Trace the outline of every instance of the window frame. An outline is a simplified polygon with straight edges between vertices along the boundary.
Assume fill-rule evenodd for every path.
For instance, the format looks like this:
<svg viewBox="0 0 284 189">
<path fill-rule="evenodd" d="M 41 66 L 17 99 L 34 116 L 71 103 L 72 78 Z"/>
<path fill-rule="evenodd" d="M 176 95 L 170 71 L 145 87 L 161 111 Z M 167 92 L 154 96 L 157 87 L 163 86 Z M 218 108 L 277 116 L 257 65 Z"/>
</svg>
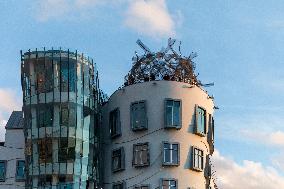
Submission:
<svg viewBox="0 0 284 189">
<path fill-rule="evenodd" d="M 141 101 L 136 101 L 131 103 L 130 106 L 130 124 L 132 131 L 140 131 L 147 130 L 148 128 L 148 124 L 147 109 L 147 105 L 146 100 L 139 100 Z M 144 106 L 144 109 L 145 113 L 144 111 L 145 117 L 144 116 L 145 121 L 144 119 L 145 123 L 145 126 L 134 127 L 133 118 L 134 120 L 133 110 L 132 110 L 134 105 L 136 104 L 140 105 L 138 104 L 142 104 L 143 102 Z M 139 109 L 141 109 L 140 106 Z"/>
<path fill-rule="evenodd" d="M 133 144 L 133 153 L 132 166 L 137 167 L 145 167 L 150 165 L 150 151 L 149 142 L 144 142 L 146 143 L 141 143 Z M 147 162 L 143 164 L 135 164 L 135 160 L 136 156 L 135 155 L 136 153 L 135 148 L 138 146 L 145 146 L 143 145 L 147 145 L 147 151 L 146 149 L 147 155 Z"/>
<path fill-rule="evenodd" d="M 171 129 L 169 128 L 181 129 L 182 127 L 182 101 L 183 100 L 179 99 L 166 98 L 164 101 L 164 128 Z M 174 102 L 178 102 L 180 103 L 179 112 L 179 125 L 168 125 L 167 122 L 167 102 L 169 101 L 173 101 L 172 112 L 172 123 L 174 119 L 173 120 L 174 110 Z"/>
<path fill-rule="evenodd" d="M 160 181 L 160 189 L 163 189 L 163 181 L 175 181 L 175 188 L 178 189 L 178 179 L 172 178 L 161 178 Z M 171 189 L 171 188 L 172 187 L 168 188 Z"/>
<path fill-rule="evenodd" d="M 111 168 L 113 173 L 125 170 L 125 156 L 124 147 L 118 147 L 120 148 L 113 149 L 111 153 Z M 113 153 L 116 151 L 120 151 L 120 157 L 119 155 L 120 160 L 119 158 L 120 162 L 120 167 L 115 169 L 114 166 L 114 157 L 117 157 L 113 155 L 115 154 Z"/>
<path fill-rule="evenodd" d="M 163 154 L 162 165 L 167 166 L 179 166 L 180 164 L 180 143 L 178 142 L 173 142 L 163 141 L 162 145 L 163 149 L 162 156 Z M 178 145 L 177 159 L 177 163 L 171 162 L 165 162 L 165 144 L 170 144 L 172 148 L 172 144 L 173 145 Z M 172 157 L 173 155 L 173 153 L 170 159 L 173 159 Z M 171 149 L 171 150 L 172 151 L 174 149 Z"/>
<path fill-rule="evenodd" d="M 17 160 L 16 163 L 16 170 L 15 179 L 17 182 L 22 181 L 26 180 L 25 179 L 25 160 Z M 23 172 L 24 173 L 23 177 L 20 178 L 18 175 L 19 162 L 23 162 L 24 163 Z"/>
<path fill-rule="evenodd" d="M 125 189 L 126 189 L 126 183 L 123 179 L 123 181 L 116 182 L 112 184 L 112 189 L 116 188 L 115 187 L 115 186 L 120 185 L 122 185 L 122 188 Z"/>
<path fill-rule="evenodd" d="M 0 176 L 0 182 L 5 182 L 6 178 L 7 164 L 7 160 L 0 160 L 0 163 L 3 163 L 4 165 L 4 171 L 3 176 L 5 177 L 1 178 Z"/>
<path fill-rule="evenodd" d="M 110 110 L 109 117 L 109 125 L 110 137 L 113 139 L 117 137 L 121 136 L 121 125 L 120 114 L 120 110 L 118 107 L 116 108 L 111 111 Z M 115 131 L 116 131 L 114 134 L 113 130 L 114 126 L 112 125 L 113 123 L 113 116 L 116 115 L 117 117 L 116 125 L 115 126 Z"/>
<path fill-rule="evenodd" d="M 147 187 L 147 189 L 150 189 L 150 184 L 138 184 L 140 185 L 136 185 L 135 184 L 134 189 L 142 189 L 143 187 Z"/>
<path fill-rule="evenodd" d="M 192 149 L 192 169 L 196 171 L 200 172 L 204 171 L 205 164 L 204 157 L 204 150 L 201 149 L 195 146 L 193 146 Z M 202 152 L 201 161 L 202 159 L 201 166 L 203 167 L 199 168 L 201 167 L 198 167 L 198 164 L 196 167 L 196 163 L 195 161 L 196 159 L 195 154 L 195 150 L 197 150 L 201 152 Z M 200 155 L 198 154 L 197 154 L 198 156 Z"/>
<path fill-rule="evenodd" d="M 201 136 L 201 137 L 205 137 L 205 136 L 207 133 L 207 112 L 205 108 L 201 106 L 197 105 L 195 105 L 195 134 Z M 204 111 L 204 133 L 199 131 L 199 123 L 198 125 L 199 120 L 198 122 L 199 115 L 198 110 L 200 109 Z"/>
</svg>

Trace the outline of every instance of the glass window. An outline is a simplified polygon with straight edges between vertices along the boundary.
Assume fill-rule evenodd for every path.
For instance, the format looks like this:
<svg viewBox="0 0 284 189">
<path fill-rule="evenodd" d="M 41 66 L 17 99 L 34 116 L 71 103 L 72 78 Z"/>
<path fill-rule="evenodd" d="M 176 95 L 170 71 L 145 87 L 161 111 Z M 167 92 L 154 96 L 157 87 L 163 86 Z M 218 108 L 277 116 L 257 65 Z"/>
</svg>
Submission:
<svg viewBox="0 0 284 189">
<path fill-rule="evenodd" d="M 109 125 L 110 123 L 110 134 L 112 138 L 116 137 L 121 135 L 120 118 L 120 113 L 118 108 L 110 112 Z"/>
<path fill-rule="evenodd" d="M 179 143 L 174 143 L 164 142 L 163 145 L 163 165 L 179 165 Z"/>
<path fill-rule="evenodd" d="M 133 147 L 133 165 L 136 167 L 142 166 L 146 166 L 150 164 L 149 151 L 149 147 L 148 143 L 143 143 L 141 144 L 134 144 Z"/>
<path fill-rule="evenodd" d="M 135 102 L 131 104 L 131 116 L 130 114 L 131 120 L 131 126 L 133 130 L 142 130 L 147 129 L 147 125 L 146 110 L 146 102 L 144 101 L 138 101 L 140 102 Z"/>
<path fill-rule="evenodd" d="M 124 181 L 120 182 L 118 182 L 113 184 L 112 189 L 125 189 L 126 187 L 126 185 Z"/>
<path fill-rule="evenodd" d="M 206 111 L 202 108 L 198 106 L 196 106 L 196 134 L 199 134 L 203 136 L 206 134 Z"/>
<path fill-rule="evenodd" d="M 38 127 L 52 127 L 53 121 L 53 107 L 49 105 L 44 105 L 39 107 L 38 106 L 37 113 L 37 121 Z"/>
<path fill-rule="evenodd" d="M 41 93 L 45 92 L 45 75 L 44 62 L 43 60 L 39 60 L 35 62 L 36 79 L 36 85 L 37 93 Z"/>
<path fill-rule="evenodd" d="M 115 172 L 119 171 L 124 170 L 124 161 L 125 163 L 124 151 L 123 147 L 120 148 L 112 151 L 112 171 Z"/>
<path fill-rule="evenodd" d="M 149 189 L 150 188 L 149 185 L 137 185 L 139 186 L 135 186 L 134 189 Z"/>
<path fill-rule="evenodd" d="M 52 185 L 52 176 L 50 175 L 40 175 L 39 177 L 38 186 L 42 187 L 46 188 L 44 187 L 48 188 L 48 186 L 51 187 Z"/>
<path fill-rule="evenodd" d="M 73 138 L 60 138 L 59 143 L 58 160 L 60 162 L 65 162 L 69 160 L 71 160 L 71 161 L 75 159 L 75 139 Z"/>
<path fill-rule="evenodd" d="M 68 61 L 64 60 L 65 61 L 61 61 L 60 64 L 60 88 L 61 90 L 59 91 L 64 92 L 68 92 L 68 74 L 69 76 L 68 69 Z"/>
<path fill-rule="evenodd" d="M 73 189 L 73 183 L 72 185 L 73 181 L 73 176 L 71 175 L 66 176 L 64 175 L 60 175 L 59 178 L 59 185 L 58 189 Z"/>
<path fill-rule="evenodd" d="M 60 113 L 60 123 L 62 126 L 71 127 L 75 127 L 76 125 L 76 107 L 72 105 L 66 106 L 68 105 L 63 105 L 65 106 L 61 106 Z"/>
<path fill-rule="evenodd" d="M 181 101 L 179 100 L 171 100 L 169 99 L 165 101 L 165 127 L 171 127 L 180 128 L 181 126 Z"/>
<path fill-rule="evenodd" d="M 0 182 L 1 182 L 5 181 L 6 167 L 6 161 L 0 160 Z"/>
<path fill-rule="evenodd" d="M 192 157 L 193 163 L 193 169 L 197 170 L 202 171 L 204 167 L 204 154 L 203 150 L 199 149 L 195 147 L 193 147 L 193 159 Z"/>
<path fill-rule="evenodd" d="M 212 115 L 210 113 L 208 119 L 208 126 L 209 126 L 208 130 L 209 128 L 208 132 L 208 136 L 209 142 L 214 143 L 214 119 Z"/>
<path fill-rule="evenodd" d="M 18 162 L 17 160 L 16 171 L 16 178 L 17 180 L 21 180 L 25 179 L 25 161 L 23 160 L 19 160 Z"/>
<path fill-rule="evenodd" d="M 161 188 L 164 189 L 177 189 L 177 180 L 175 179 L 162 179 Z"/>
<path fill-rule="evenodd" d="M 52 140 L 50 139 L 40 139 L 38 142 L 39 159 L 39 163 L 51 163 L 52 161 Z"/>
</svg>

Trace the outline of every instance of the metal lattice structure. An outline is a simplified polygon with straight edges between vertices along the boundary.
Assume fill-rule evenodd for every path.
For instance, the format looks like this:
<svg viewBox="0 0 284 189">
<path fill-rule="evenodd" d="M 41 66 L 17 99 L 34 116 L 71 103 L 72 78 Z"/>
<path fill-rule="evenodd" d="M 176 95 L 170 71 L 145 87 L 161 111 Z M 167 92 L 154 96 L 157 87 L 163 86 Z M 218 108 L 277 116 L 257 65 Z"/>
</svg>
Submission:
<svg viewBox="0 0 284 189">
<path fill-rule="evenodd" d="M 193 60 L 198 54 L 193 52 L 187 57 L 182 55 L 180 51 L 180 44 L 179 47 L 179 52 L 176 52 L 173 47 L 176 41 L 175 39 L 168 38 L 168 46 L 160 51 L 155 53 L 153 52 L 145 45 L 138 38 L 137 43 L 144 51 L 144 55 L 140 56 L 135 52 L 136 55 L 132 58 L 133 64 L 132 68 L 129 72 L 125 77 L 125 81 L 124 86 L 150 81 L 157 80 L 169 80 L 183 82 L 199 86 L 203 86 L 200 81 L 197 80 L 197 76 L 194 72 L 195 68 L 195 64 Z"/>
</svg>

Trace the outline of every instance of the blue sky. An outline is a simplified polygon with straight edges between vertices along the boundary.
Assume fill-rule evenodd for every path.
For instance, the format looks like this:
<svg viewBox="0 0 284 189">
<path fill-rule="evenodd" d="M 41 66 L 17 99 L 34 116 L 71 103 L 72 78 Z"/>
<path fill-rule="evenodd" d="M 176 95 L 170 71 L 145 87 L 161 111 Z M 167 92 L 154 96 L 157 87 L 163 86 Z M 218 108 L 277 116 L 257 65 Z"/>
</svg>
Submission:
<svg viewBox="0 0 284 189">
<path fill-rule="evenodd" d="M 214 82 L 216 86 L 208 88 L 209 93 L 214 95 L 216 104 L 220 109 L 215 112 L 216 126 L 216 146 L 217 152 L 215 156 L 218 182 L 221 187 L 227 189 L 249 188 L 284 188 L 284 64 L 284 2 L 280 0 L 218 0 L 214 1 L 180 0 L 173 1 L 167 0 L 50 0 L 43 1 L 37 0 L 0 0 L 0 68 L 0 118 L 1 130 L 0 139 L 3 139 L 3 127 L 13 109 L 21 108 L 20 61 L 19 51 L 23 50 L 46 47 L 59 47 L 77 49 L 93 58 L 97 64 L 100 76 L 100 83 L 104 91 L 110 95 L 123 83 L 123 79 L 131 66 L 131 59 L 135 51 L 142 52 L 135 42 L 139 38 L 153 51 L 158 50 L 167 44 L 167 38 L 172 37 L 182 41 L 182 51 L 185 56 L 193 51 L 199 54 L 195 60 L 200 80 L 205 83 Z M 248 185 L 246 181 L 236 182 L 243 177 L 262 181 L 255 185 Z M 227 184 L 237 182 L 238 186 L 234 186 Z M 229 165 L 231 172 L 225 172 Z"/>
</svg>

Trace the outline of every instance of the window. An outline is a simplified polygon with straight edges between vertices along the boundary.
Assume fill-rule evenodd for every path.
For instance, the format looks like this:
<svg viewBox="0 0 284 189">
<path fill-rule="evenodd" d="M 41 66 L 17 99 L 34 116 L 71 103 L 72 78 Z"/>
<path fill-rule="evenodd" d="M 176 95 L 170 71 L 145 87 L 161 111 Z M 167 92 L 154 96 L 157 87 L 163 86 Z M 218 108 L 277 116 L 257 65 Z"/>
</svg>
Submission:
<svg viewBox="0 0 284 189">
<path fill-rule="evenodd" d="M 110 112 L 109 118 L 110 130 L 110 134 L 112 138 L 113 138 L 117 137 L 121 135 L 121 131 L 120 118 L 120 112 L 118 108 Z"/>
<path fill-rule="evenodd" d="M 112 187 L 112 189 L 125 189 L 126 188 L 126 184 L 125 181 L 121 181 L 121 182 L 114 183 Z"/>
<path fill-rule="evenodd" d="M 60 66 L 60 86 L 61 92 L 70 92 L 75 91 L 75 83 L 76 85 L 75 78 L 76 66 L 75 62 L 71 61 L 72 60 L 68 61 L 64 60 L 65 61 L 61 61 Z"/>
<path fill-rule="evenodd" d="M 53 88 L 53 75 L 52 62 L 44 59 L 40 59 L 36 62 L 35 66 L 36 76 L 36 88 L 38 93 L 42 93 L 51 91 Z M 45 62 L 46 60 L 46 64 Z"/>
<path fill-rule="evenodd" d="M 179 165 L 179 143 L 174 143 L 164 142 L 163 145 L 163 165 Z"/>
<path fill-rule="evenodd" d="M 119 171 L 124 170 L 125 166 L 125 160 L 124 149 L 122 146 L 121 148 L 113 150 L 112 153 L 112 171 L 115 172 Z"/>
<path fill-rule="evenodd" d="M 37 112 L 37 124 L 39 128 L 42 127 L 52 127 L 53 123 L 53 107 L 49 105 L 44 105 L 40 107 L 38 107 Z"/>
<path fill-rule="evenodd" d="M 166 100 L 165 101 L 165 128 L 181 128 L 181 102 L 180 100 L 176 100 L 168 99 Z"/>
<path fill-rule="evenodd" d="M 214 141 L 214 119 L 212 115 L 210 114 L 209 113 L 208 122 L 208 139 L 209 143 L 212 143 L 213 145 Z"/>
<path fill-rule="evenodd" d="M 147 143 L 141 143 L 139 144 L 134 144 L 133 147 L 133 165 L 136 167 L 144 166 L 148 166 L 150 163 L 149 148 L 149 144 Z"/>
<path fill-rule="evenodd" d="M 76 107 L 73 105 L 62 105 L 60 111 L 60 125 L 68 127 L 68 126 L 71 127 L 75 127 L 76 125 Z"/>
<path fill-rule="evenodd" d="M 131 120 L 131 124 L 132 130 L 142 130 L 147 129 L 147 125 L 146 108 L 146 102 L 144 101 L 138 101 L 140 102 L 135 102 L 131 104 L 131 116 L 130 114 Z"/>
<path fill-rule="evenodd" d="M 16 169 L 16 180 L 24 180 L 25 178 L 25 161 L 23 160 L 19 160 L 18 162 L 17 160 Z"/>
<path fill-rule="evenodd" d="M 71 160 L 71 161 L 75 159 L 75 139 L 73 138 L 60 138 L 59 144 L 58 157 L 59 162 L 65 162 L 69 160 Z"/>
<path fill-rule="evenodd" d="M 206 134 L 206 113 L 205 109 L 202 108 L 198 106 L 196 106 L 196 118 L 195 116 L 196 124 L 196 134 L 203 136 Z"/>
<path fill-rule="evenodd" d="M 177 188 L 178 184 L 178 181 L 175 179 L 161 179 L 161 185 L 160 183 L 161 189 L 177 189 L 178 187 Z"/>
<path fill-rule="evenodd" d="M 48 163 L 52 162 L 52 140 L 50 139 L 45 139 L 47 140 L 42 139 L 41 138 L 38 142 L 39 159 L 39 163 Z"/>
<path fill-rule="evenodd" d="M 193 164 L 193 169 L 198 171 L 202 171 L 204 167 L 204 154 L 203 150 L 196 148 L 198 147 L 193 147 L 193 154 L 192 158 L 193 162 L 192 166 Z"/>
<path fill-rule="evenodd" d="M 40 175 L 39 178 L 38 185 L 40 188 L 42 187 L 46 188 L 45 187 L 47 188 L 52 186 L 52 176 L 50 175 Z"/>
<path fill-rule="evenodd" d="M 5 181 L 6 167 L 6 161 L 0 160 L 0 182 L 4 182 Z"/>
<path fill-rule="evenodd" d="M 72 185 L 73 181 L 73 176 L 71 175 L 60 175 L 59 178 L 59 188 L 57 189 L 73 189 L 73 183 Z"/>
<path fill-rule="evenodd" d="M 147 185 L 144 184 L 142 185 L 138 185 L 134 186 L 134 189 L 149 189 L 150 188 L 149 184 L 145 184 Z"/>
</svg>

